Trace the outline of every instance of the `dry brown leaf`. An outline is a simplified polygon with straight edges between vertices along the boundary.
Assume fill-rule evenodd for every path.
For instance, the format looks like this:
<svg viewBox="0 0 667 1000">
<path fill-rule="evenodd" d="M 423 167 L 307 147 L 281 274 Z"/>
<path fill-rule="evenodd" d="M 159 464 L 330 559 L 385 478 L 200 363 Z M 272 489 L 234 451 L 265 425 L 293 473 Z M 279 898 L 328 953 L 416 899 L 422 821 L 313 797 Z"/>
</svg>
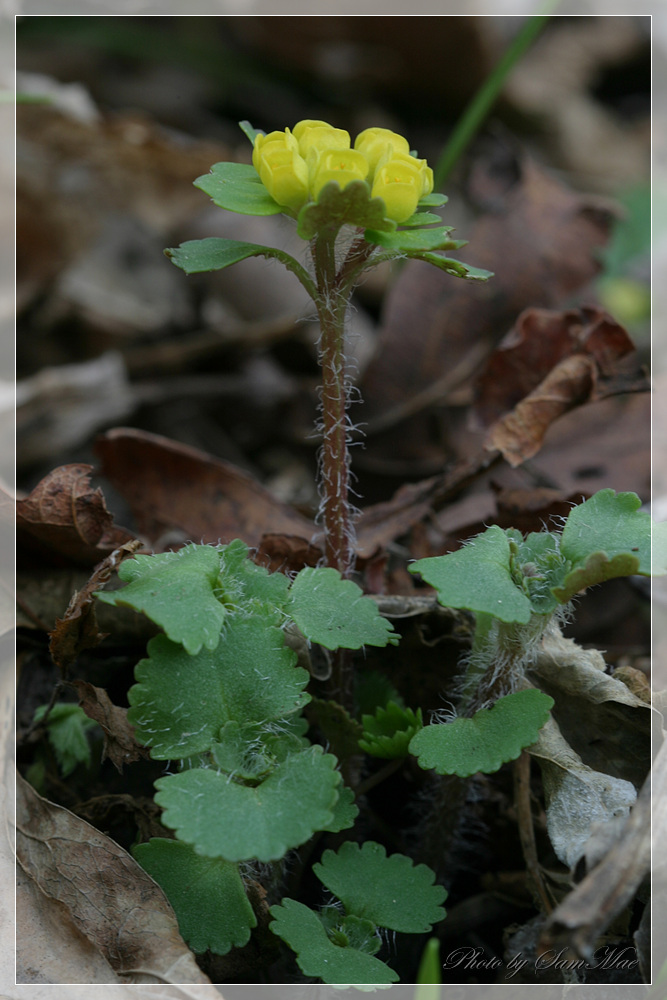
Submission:
<svg viewBox="0 0 667 1000">
<path fill-rule="evenodd" d="M 100 437 L 95 445 L 102 462 L 102 472 L 127 500 L 142 532 L 155 542 L 165 533 L 178 529 L 187 539 L 205 543 L 228 542 L 238 537 L 254 548 L 266 533 L 286 534 L 310 539 L 315 531 L 313 523 L 289 506 L 277 500 L 247 473 L 230 464 L 198 450 L 157 435 L 129 428 L 117 428 Z"/>
<path fill-rule="evenodd" d="M 176 918 L 162 891 L 121 847 L 67 810 L 40 797 L 19 774 L 17 778 L 16 850 L 20 866 L 43 894 L 66 907 L 70 918 L 84 937 L 102 954 L 117 975 L 127 983 L 208 983 L 179 934 Z"/>
<path fill-rule="evenodd" d="M 137 539 L 124 544 L 96 566 L 91 576 L 81 590 L 74 592 L 63 618 L 56 619 L 55 627 L 49 634 L 49 651 L 54 661 L 64 675 L 83 649 L 95 648 L 107 634 L 99 632 L 95 612 L 94 592 L 102 587 L 110 578 L 124 558 L 134 555 L 142 543 Z"/>
<path fill-rule="evenodd" d="M 493 425 L 484 443 L 484 447 L 491 452 L 500 451 L 507 462 L 514 467 L 520 465 L 539 451 L 546 433 L 552 423 L 565 413 L 589 399 L 595 385 L 596 371 L 594 359 L 586 355 L 579 354 L 566 358 L 557 364 L 536 389 L 518 403 L 512 411 Z"/>
<path fill-rule="evenodd" d="M 650 765 L 650 737 L 651 715 L 650 705 L 632 693 L 625 684 L 606 673 L 604 659 L 597 650 L 580 648 L 573 640 L 564 638 L 555 628 L 545 638 L 532 663 L 530 672 L 540 687 L 555 700 L 553 714 L 567 742 L 580 758 L 591 768 L 630 782 L 638 789 L 643 784 Z"/>
<path fill-rule="evenodd" d="M 80 679 L 72 682 L 79 695 L 79 703 L 87 716 L 99 724 L 104 733 L 103 752 L 102 759 L 109 758 L 120 773 L 125 765 L 140 759 L 149 757 L 149 751 L 138 743 L 134 736 L 134 729 L 127 721 L 127 709 L 113 704 L 105 690 Z"/>
<path fill-rule="evenodd" d="M 484 343 L 491 349 L 527 307 L 555 307 L 593 278 L 599 270 L 597 251 L 606 242 L 612 218 L 610 208 L 596 199 L 572 192 L 521 153 L 503 146 L 475 166 L 472 182 L 473 197 L 485 211 L 469 232 L 461 233 L 470 243 L 460 255 L 466 262 L 494 271 L 494 277 L 485 284 L 456 280 L 418 261 L 406 263 L 388 296 L 375 354 L 363 377 L 361 389 L 365 404 L 364 419 L 370 422 L 395 408 L 400 420 L 402 405 L 458 366 Z M 425 421 L 415 418 L 402 425 L 400 439 L 390 432 L 368 440 L 364 454 L 356 458 L 360 466 L 378 462 L 380 454 L 384 462 L 411 461 L 414 468 L 421 468 L 420 459 L 432 459 L 433 433 Z"/>
<path fill-rule="evenodd" d="M 17 529 L 19 553 L 39 559 L 41 566 L 45 562 L 60 565 L 72 563 L 85 566 L 94 566 L 105 556 L 135 538 L 130 532 L 114 524 L 100 489 L 93 489 L 90 484 L 91 465 L 72 464 L 56 468 L 39 483 L 26 498 L 17 502 Z"/>
<path fill-rule="evenodd" d="M 589 354 L 595 361 L 600 374 L 610 376 L 618 360 L 634 350 L 634 345 L 624 328 L 599 307 L 584 306 L 580 308 L 561 311 L 531 308 L 523 310 L 512 329 L 489 358 L 476 382 L 476 399 L 474 413 L 483 426 L 488 426 L 509 411 L 537 387 L 559 362 L 574 354 Z"/>
<path fill-rule="evenodd" d="M 636 790 L 630 782 L 590 768 L 581 759 L 563 737 L 554 719 L 550 718 L 539 734 L 536 742 L 527 751 L 538 760 L 541 769 L 546 802 L 547 831 L 556 856 L 570 868 L 574 867 L 584 852 L 594 826 L 601 823 L 608 823 L 620 816 L 625 816 L 636 800 Z"/>
<path fill-rule="evenodd" d="M 624 821 L 616 842 L 604 858 L 551 913 L 546 922 L 540 942 L 540 950 L 555 953 L 565 950 L 590 960 L 593 956 L 600 937 L 613 921 L 632 901 L 641 883 L 649 872 L 651 861 L 651 781 L 646 780 L 635 806 Z M 635 959 L 635 954 L 624 955 L 625 959 Z"/>
</svg>

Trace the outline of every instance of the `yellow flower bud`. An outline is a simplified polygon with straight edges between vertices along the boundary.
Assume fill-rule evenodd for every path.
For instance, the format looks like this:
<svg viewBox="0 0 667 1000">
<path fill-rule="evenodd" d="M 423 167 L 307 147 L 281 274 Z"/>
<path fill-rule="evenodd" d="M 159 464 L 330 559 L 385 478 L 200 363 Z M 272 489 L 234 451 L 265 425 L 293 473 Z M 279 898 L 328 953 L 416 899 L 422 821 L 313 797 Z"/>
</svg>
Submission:
<svg viewBox="0 0 667 1000">
<path fill-rule="evenodd" d="M 385 203 L 387 216 L 400 224 L 413 215 L 421 197 L 432 190 L 433 178 L 425 160 L 419 160 L 409 155 L 398 153 L 382 159 L 376 170 L 372 188 L 372 196 L 382 198 Z"/>
<path fill-rule="evenodd" d="M 359 134 L 355 140 L 354 149 L 363 153 L 369 162 L 370 176 L 373 177 L 380 160 L 386 156 L 398 153 L 409 154 L 410 149 L 408 141 L 402 136 L 390 130 L 382 128 L 368 128 Z"/>
<path fill-rule="evenodd" d="M 326 184 L 332 181 L 336 181 L 342 189 L 354 180 L 366 180 L 368 173 L 368 162 L 361 152 L 348 149 L 342 150 L 329 149 L 320 153 L 318 158 L 311 167 L 311 194 L 316 199 L 320 191 Z"/>
<path fill-rule="evenodd" d="M 267 135 L 258 135 L 255 140 L 253 152 L 253 164 L 267 190 L 277 203 L 296 211 L 308 200 L 308 169 L 304 159 L 299 154 L 297 141 L 287 128 L 284 132 L 272 132 Z"/>
<path fill-rule="evenodd" d="M 345 150 L 350 148 L 350 137 L 347 131 L 335 128 L 327 123 L 316 120 L 302 120 L 294 127 L 293 134 L 297 141 L 300 154 L 307 160 L 311 154 L 311 149 L 319 153 L 329 150 Z"/>
</svg>

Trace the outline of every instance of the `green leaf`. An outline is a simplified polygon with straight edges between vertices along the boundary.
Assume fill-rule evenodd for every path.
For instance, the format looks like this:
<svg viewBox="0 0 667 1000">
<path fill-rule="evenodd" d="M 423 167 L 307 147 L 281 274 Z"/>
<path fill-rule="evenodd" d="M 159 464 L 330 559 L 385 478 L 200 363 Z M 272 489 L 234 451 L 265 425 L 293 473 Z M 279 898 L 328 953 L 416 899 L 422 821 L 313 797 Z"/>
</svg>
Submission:
<svg viewBox="0 0 667 1000">
<path fill-rule="evenodd" d="M 179 841 L 152 837 L 149 842 L 135 846 L 131 852 L 140 865 L 162 888 L 176 914 L 181 935 L 195 952 L 202 953 L 209 949 L 223 956 L 233 947 L 243 947 L 250 939 L 251 931 L 258 923 L 246 893 L 237 865 L 219 858 L 206 858 L 196 854 L 192 847 Z"/>
<path fill-rule="evenodd" d="M 467 265 L 459 261 L 441 256 L 437 253 L 414 251 L 406 251 L 407 256 L 423 260 L 455 276 L 467 279 L 485 281 L 494 276 L 493 272 Z"/>
<path fill-rule="evenodd" d="M 96 728 L 97 723 L 88 717 L 79 705 L 70 703 L 53 704 L 47 720 L 47 735 L 54 752 L 63 777 L 68 777 L 80 763 L 90 767 L 91 759 L 91 750 L 87 735 L 90 730 Z M 34 721 L 39 722 L 44 716 L 48 706 L 42 705 L 35 712 Z"/>
<path fill-rule="evenodd" d="M 301 266 L 291 255 L 279 249 L 256 244 L 214 237 L 184 242 L 177 248 L 171 248 L 164 251 L 173 263 L 188 274 L 206 272 L 223 269 L 245 259 L 260 256 L 277 259 L 301 278 L 304 270 Z"/>
<path fill-rule="evenodd" d="M 340 648 L 358 649 L 365 645 L 382 647 L 388 644 L 397 644 L 399 637 L 389 622 L 379 614 L 376 604 L 352 581 L 343 579 L 338 571 L 329 567 L 316 568 L 306 567 L 298 573 L 290 588 L 290 602 L 286 609 L 305 636 L 310 640 L 332 650 Z"/>
<path fill-rule="evenodd" d="M 615 577 L 637 574 L 651 575 L 651 520 L 649 514 L 640 510 L 641 500 L 634 492 L 616 493 L 611 489 L 603 489 L 583 503 L 573 508 L 568 517 L 561 536 L 560 549 L 563 556 L 570 561 L 573 567 L 560 586 L 553 588 L 554 595 L 564 603 L 581 590 Z"/>
<path fill-rule="evenodd" d="M 455 774 L 461 777 L 468 777 L 478 772 L 494 773 L 506 762 L 516 759 L 524 748 L 536 742 L 539 731 L 546 722 L 554 702 L 549 696 L 535 689 L 526 689 L 502 697 L 489 708 L 480 710 L 471 718 L 457 718 L 454 722 L 426 726 L 415 735 L 410 744 L 410 752 L 416 756 L 420 767 L 434 770 L 439 774 Z"/>
<path fill-rule="evenodd" d="M 191 657 L 177 644 L 160 635 L 148 642 L 148 658 L 141 660 L 135 668 L 136 683 L 130 690 L 128 720 L 135 728 L 137 739 L 151 748 L 151 755 L 157 759 L 178 759 L 206 751 L 216 742 L 221 728 L 230 720 L 244 723 L 280 719 L 300 709 L 310 700 L 304 689 L 309 679 L 308 672 L 295 666 L 297 655 L 285 646 L 282 631 L 257 615 L 246 619 L 233 615 L 227 624 L 220 647 L 214 651 L 203 651 Z"/>
<path fill-rule="evenodd" d="M 408 754 L 408 746 L 412 738 L 423 726 L 421 709 L 418 708 L 416 713 L 411 709 L 400 706 L 391 701 L 385 708 L 381 707 L 377 709 L 374 715 L 362 715 L 364 730 L 363 736 L 359 741 L 359 746 L 372 756 L 388 759 L 404 757 Z"/>
<path fill-rule="evenodd" d="M 248 120 L 239 121 L 239 126 L 250 142 L 253 147 L 256 138 L 258 134 L 264 134 L 261 130 L 255 129 Z"/>
<path fill-rule="evenodd" d="M 437 214 L 426 212 L 416 212 L 415 214 L 404 221 L 400 223 L 401 227 L 413 227 L 429 225 L 435 223 L 441 223 L 441 217 Z"/>
<path fill-rule="evenodd" d="M 513 581 L 510 570 L 510 545 L 506 532 L 497 525 L 493 525 L 456 552 L 442 556 L 425 558 L 417 561 L 408 567 L 410 572 L 420 574 L 425 581 L 436 589 L 439 603 L 446 607 L 460 608 L 492 615 L 502 621 L 527 623 L 531 616 L 531 604 L 529 598 Z"/>
<path fill-rule="evenodd" d="M 211 166 L 209 174 L 201 176 L 194 181 L 194 185 L 209 195 L 217 206 L 241 214 L 262 216 L 278 214 L 287 210 L 273 199 L 262 183 L 254 167 L 250 165 L 222 161 Z"/>
<path fill-rule="evenodd" d="M 273 919 L 269 926 L 270 930 L 284 941 L 296 952 L 298 965 L 305 975 L 318 978 L 328 984 L 340 985 L 357 984 L 387 984 L 398 982 L 399 976 L 385 964 L 367 953 L 350 947 L 339 947 L 329 939 L 322 923 L 316 914 L 306 906 L 290 898 L 284 898 L 281 904 L 272 906 L 269 911 Z"/>
<path fill-rule="evenodd" d="M 320 192 L 317 201 L 306 204 L 299 212 L 297 230 L 298 234 L 304 239 L 310 240 L 323 230 L 336 230 L 345 224 L 382 231 L 393 231 L 396 227 L 396 222 L 385 217 L 386 207 L 382 198 L 371 198 L 369 185 L 364 181 L 354 181 L 348 184 L 342 189 L 334 180 L 324 186 Z"/>
<path fill-rule="evenodd" d="M 154 801 L 164 809 L 162 822 L 176 831 L 179 839 L 193 845 L 198 854 L 235 861 L 253 858 L 268 862 L 282 858 L 286 852 L 308 840 L 316 830 L 325 829 L 331 824 L 341 776 L 335 769 L 336 757 L 324 754 L 320 746 L 313 746 L 280 762 L 265 780 L 254 787 L 238 784 L 227 775 L 210 769 L 197 768 L 158 779 L 155 784 L 158 791 Z"/>
<path fill-rule="evenodd" d="M 333 943 L 343 947 L 350 947 L 371 955 L 376 954 L 382 946 L 382 942 L 378 934 L 376 925 L 371 921 L 351 915 L 344 915 L 338 907 L 331 905 L 321 910 L 318 915 L 330 939 Z"/>
<path fill-rule="evenodd" d="M 125 588 L 112 592 L 97 592 L 97 598 L 106 604 L 128 606 L 147 615 L 150 619 L 163 628 L 171 640 L 184 646 L 187 652 L 194 655 L 204 646 L 213 651 L 218 645 L 222 625 L 227 613 L 225 608 L 216 595 L 220 572 L 220 552 L 213 546 L 188 544 L 178 551 L 152 555 L 138 555 L 123 562 L 118 571 L 119 578 L 129 584 Z"/>
<path fill-rule="evenodd" d="M 424 229 L 420 228 L 412 230 L 385 233 L 381 232 L 376 232 L 370 229 L 366 230 L 364 236 L 367 241 L 391 250 L 411 252 L 458 249 L 462 246 L 466 245 L 467 241 L 458 241 L 450 239 L 449 234 L 454 227 L 442 226 Z"/>
<path fill-rule="evenodd" d="M 432 193 L 421 197 L 417 208 L 430 207 L 440 207 L 448 202 L 448 197 L 442 194 L 433 191 Z"/>
<path fill-rule="evenodd" d="M 336 853 L 329 849 L 323 853 L 321 863 L 313 865 L 313 871 L 326 887 L 342 901 L 348 913 L 370 920 L 376 924 L 393 930 L 412 933 L 424 933 L 446 916 L 441 904 L 448 894 L 442 886 L 434 884 L 435 874 L 424 864 L 415 865 L 406 855 L 396 854 L 387 857 L 384 847 L 370 840 L 361 846 L 351 841 L 346 841 Z"/>
<path fill-rule="evenodd" d="M 359 810 L 354 801 L 355 797 L 353 790 L 346 786 L 339 788 L 339 796 L 333 808 L 333 820 L 324 829 L 331 833 L 337 833 L 345 829 L 352 827 L 359 813 Z"/>
<path fill-rule="evenodd" d="M 440 943 L 438 938 L 433 937 L 426 942 L 419 965 L 417 975 L 417 986 L 413 1000 L 440 1000 L 441 996 L 440 985 L 442 981 L 442 964 L 440 958 Z"/>
</svg>

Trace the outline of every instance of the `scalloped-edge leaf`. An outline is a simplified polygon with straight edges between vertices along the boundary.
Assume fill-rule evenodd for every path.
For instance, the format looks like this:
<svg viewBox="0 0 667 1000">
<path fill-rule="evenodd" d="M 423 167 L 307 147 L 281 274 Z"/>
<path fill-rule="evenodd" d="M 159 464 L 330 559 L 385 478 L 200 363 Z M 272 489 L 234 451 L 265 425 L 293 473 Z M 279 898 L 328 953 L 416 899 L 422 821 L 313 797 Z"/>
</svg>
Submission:
<svg viewBox="0 0 667 1000">
<path fill-rule="evenodd" d="M 118 569 L 118 577 L 128 585 L 117 591 L 95 593 L 99 601 L 112 605 L 128 606 L 144 614 L 161 627 L 173 642 L 182 644 L 189 654 L 196 655 L 203 647 L 213 651 L 219 643 L 221 628 L 228 612 L 215 593 L 220 581 L 220 551 L 212 546 L 189 544 L 177 551 L 151 555 L 138 555 L 123 562 Z"/>
<path fill-rule="evenodd" d="M 273 919 L 269 926 L 270 930 L 284 941 L 296 953 L 298 966 L 306 976 L 318 978 L 327 984 L 343 986 L 361 984 L 370 985 L 395 983 L 399 981 L 398 975 L 384 963 L 364 952 L 350 947 L 340 947 L 330 940 L 322 923 L 315 912 L 299 902 L 290 898 L 284 898 L 280 904 L 271 906 L 269 911 Z"/>
<path fill-rule="evenodd" d="M 365 645 L 382 647 L 388 644 L 397 644 L 399 637 L 388 620 L 380 616 L 376 604 L 352 581 L 343 579 L 338 571 L 330 567 L 306 567 L 297 574 L 290 588 L 291 600 L 286 609 L 302 632 L 309 640 L 332 650 L 340 648 L 358 649 Z"/>
<path fill-rule="evenodd" d="M 440 904 L 446 899 L 447 893 L 443 886 L 434 884 L 435 873 L 424 864 L 414 865 L 411 859 L 401 853 L 387 856 L 384 846 L 369 840 L 361 846 L 348 840 L 335 852 L 327 849 L 323 854 L 321 861 L 313 866 L 313 871 L 326 887 L 342 901 L 347 912 L 369 920 L 380 926 L 396 931 L 412 933 L 424 933 L 446 916 L 445 910 Z"/>
<path fill-rule="evenodd" d="M 505 622 L 529 623 L 532 609 L 530 599 L 513 581 L 510 570 L 510 545 L 506 532 L 497 525 L 493 525 L 457 551 L 446 555 L 421 559 L 408 566 L 410 572 L 420 574 L 425 582 L 436 589 L 438 602 L 446 607 L 460 608 L 491 615 Z"/>
<path fill-rule="evenodd" d="M 179 759 L 208 750 L 217 739 L 219 731 L 230 720 L 242 723 L 279 719 L 303 708 L 310 698 L 304 689 L 309 679 L 308 671 L 295 666 L 297 655 L 285 645 L 282 630 L 256 615 L 250 618 L 232 617 L 226 628 L 222 645 L 215 651 L 203 650 L 191 657 L 177 644 L 162 636 L 156 636 L 148 642 L 148 657 L 140 661 L 135 668 L 136 683 L 129 691 L 128 721 L 135 727 L 137 739 L 151 748 L 151 755 L 156 759 Z"/>
<path fill-rule="evenodd" d="M 339 794 L 338 799 L 333 807 L 333 820 L 326 827 L 327 832 L 333 833 L 337 833 L 345 829 L 352 827 L 359 813 L 359 809 L 355 803 L 355 796 L 353 790 L 345 785 L 339 788 Z"/>
<path fill-rule="evenodd" d="M 316 202 L 310 202 L 302 207 L 298 216 L 297 233 L 304 239 L 310 240 L 320 232 L 326 230 L 336 230 L 345 224 L 382 231 L 392 231 L 396 229 L 396 222 L 386 217 L 386 206 L 383 199 L 371 197 L 369 185 L 363 180 L 349 182 L 343 189 L 336 181 L 329 182 L 320 191 Z"/>
<path fill-rule="evenodd" d="M 193 182 L 194 186 L 208 194 L 217 206 L 241 214 L 263 216 L 276 214 L 288 211 L 272 198 L 252 165 L 230 162 L 220 162 L 211 166 L 209 174 L 200 176 Z"/>
<path fill-rule="evenodd" d="M 435 213 L 417 211 L 417 212 L 407 219 L 400 223 L 400 227 L 420 227 L 442 222 L 440 215 L 434 214 Z"/>
<path fill-rule="evenodd" d="M 435 252 L 409 251 L 405 251 L 406 256 L 417 258 L 433 265 L 455 276 L 471 280 L 485 281 L 494 276 L 494 273 L 481 268 L 474 267 L 453 259 L 442 256 Z"/>
<path fill-rule="evenodd" d="M 540 730 L 546 723 L 554 703 L 551 697 L 536 689 L 525 689 L 502 697 L 489 708 L 480 710 L 471 718 L 458 718 L 450 723 L 429 725 L 420 730 L 410 743 L 410 753 L 416 756 L 420 767 L 434 770 L 439 774 L 455 774 L 461 777 L 468 777 L 478 772 L 494 773 L 506 762 L 516 759 L 522 750 L 536 742 Z"/>
<path fill-rule="evenodd" d="M 362 715 L 362 721 L 364 728 L 363 736 L 359 741 L 359 747 L 372 756 L 387 759 L 392 759 L 407 756 L 409 744 L 412 738 L 423 726 L 422 713 L 419 707 L 416 712 L 390 701 L 386 707 L 379 707 L 373 715 Z"/>
<path fill-rule="evenodd" d="M 326 829 L 334 820 L 334 811 L 341 775 L 335 768 L 338 760 L 332 755 L 325 754 L 319 745 L 290 756 L 278 765 L 266 779 L 254 787 L 236 783 L 227 775 L 211 769 L 197 768 L 156 780 L 156 803 L 164 809 L 162 823 L 175 830 L 180 839 L 192 845 L 198 854 L 238 861 L 256 858 L 261 861 L 272 861 L 282 858 L 286 852 L 308 840 L 316 830 Z"/>
<path fill-rule="evenodd" d="M 573 508 L 567 519 L 561 535 L 560 548 L 562 556 L 571 562 L 572 568 L 560 586 L 552 588 L 554 594 L 563 604 L 581 590 L 615 577 L 633 575 L 651 575 L 651 519 L 648 513 L 640 510 L 642 500 L 633 492 L 617 493 L 611 489 L 603 489 L 581 504 Z"/>
<path fill-rule="evenodd" d="M 454 227 L 448 226 L 436 226 L 438 227 L 410 229 L 406 231 L 390 232 L 377 232 L 370 229 L 366 230 L 364 237 L 366 241 L 383 247 L 390 250 L 405 251 L 420 251 L 453 250 L 466 245 L 467 241 L 452 240 L 449 235 Z"/>
<path fill-rule="evenodd" d="M 258 923 L 246 893 L 237 865 L 219 858 L 208 858 L 197 855 L 191 846 L 180 841 L 152 837 L 149 842 L 135 846 L 131 852 L 141 866 L 162 888 L 176 914 L 181 935 L 194 952 L 202 953 L 209 949 L 222 956 L 235 947 L 243 947 L 250 939 L 251 931 Z"/>
</svg>

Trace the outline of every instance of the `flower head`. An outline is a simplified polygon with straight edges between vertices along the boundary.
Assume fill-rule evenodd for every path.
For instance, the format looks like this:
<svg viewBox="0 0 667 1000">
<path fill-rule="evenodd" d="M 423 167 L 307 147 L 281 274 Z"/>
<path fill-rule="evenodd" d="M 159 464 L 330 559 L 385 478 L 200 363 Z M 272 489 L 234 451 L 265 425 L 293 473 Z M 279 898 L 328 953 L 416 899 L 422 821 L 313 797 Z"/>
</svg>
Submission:
<svg viewBox="0 0 667 1000">
<path fill-rule="evenodd" d="M 351 149 L 349 133 L 320 120 L 301 120 L 293 128 L 256 136 L 253 151 L 253 164 L 262 182 L 276 202 L 296 214 L 309 201 L 315 200 L 324 186 L 333 181 L 343 189 L 353 181 L 366 181 L 371 189 L 372 196 L 382 198 L 386 206 L 386 217 L 400 224 L 413 215 L 420 199 L 433 190 L 433 174 L 426 162 L 410 155 L 409 144 L 403 136 L 384 128 L 369 128 L 360 133 Z"/>
</svg>

